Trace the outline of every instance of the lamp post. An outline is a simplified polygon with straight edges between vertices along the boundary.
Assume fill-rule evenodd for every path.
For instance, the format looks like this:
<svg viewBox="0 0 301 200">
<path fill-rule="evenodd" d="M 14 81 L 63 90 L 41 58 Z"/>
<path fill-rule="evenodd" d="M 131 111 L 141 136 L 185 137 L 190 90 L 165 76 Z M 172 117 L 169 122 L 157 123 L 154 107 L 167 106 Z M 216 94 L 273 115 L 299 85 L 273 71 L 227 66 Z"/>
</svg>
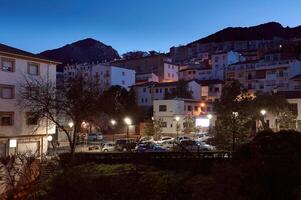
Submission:
<svg viewBox="0 0 301 200">
<path fill-rule="evenodd" d="M 235 144 L 236 130 L 236 120 L 238 116 L 238 112 L 232 112 L 233 129 L 232 134 L 232 152 L 236 151 L 235 150 Z"/>
<path fill-rule="evenodd" d="M 261 109 L 263 110 L 260 110 L 260 114 L 262 115 L 262 125 L 265 131 L 267 128 L 267 124 L 266 126 L 264 118 L 267 112 L 265 109 Z"/>
<path fill-rule="evenodd" d="M 180 116 L 179 118 L 179 116 L 175 116 L 176 126 L 176 137 L 178 141 L 178 139 L 179 125 Z"/>
<path fill-rule="evenodd" d="M 132 123 L 132 121 L 129 117 L 125 117 L 127 118 L 124 118 L 124 121 L 127 126 L 127 131 L 126 136 L 128 140 L 129 132 L 129 128 Z"/>
<path fill-rule="evenodd" d="M 115 129 L 115 125 L 116 125 L 117 122 L 116 122 L 113 118 L 110 122 L 112 126 L 113 129 Z M 115 139 L 114 135 L 115 137 L 115 130 L 113 132 L 113 143 Z"/>
</svg>

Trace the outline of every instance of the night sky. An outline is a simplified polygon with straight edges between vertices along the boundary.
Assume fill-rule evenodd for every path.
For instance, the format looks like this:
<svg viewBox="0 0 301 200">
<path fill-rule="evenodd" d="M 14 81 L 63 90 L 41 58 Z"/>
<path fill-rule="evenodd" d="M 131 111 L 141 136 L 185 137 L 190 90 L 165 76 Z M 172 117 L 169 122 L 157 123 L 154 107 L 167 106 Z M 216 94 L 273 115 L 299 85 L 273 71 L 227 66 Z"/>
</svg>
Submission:
<svg viewBox="0 0 301 200">
<path fill-rule="evenodd" d="M 213 33 L 229 26 L 250 26 L 272 21 L 280 22 L 284 26 L 294 27 L 301 24 L 301 0 L 295 0 L 174 0 L 0 0 L 0 42 L 12 46 L 36 53 L 49 49 L 57 48 L 68 43 L 89 37 L 99 40 L 114 47 L 120 54 L 132 50 L 154 50 L 165 52 L 172 46 L 176 46 L 190 42 Z"/>
</svg>

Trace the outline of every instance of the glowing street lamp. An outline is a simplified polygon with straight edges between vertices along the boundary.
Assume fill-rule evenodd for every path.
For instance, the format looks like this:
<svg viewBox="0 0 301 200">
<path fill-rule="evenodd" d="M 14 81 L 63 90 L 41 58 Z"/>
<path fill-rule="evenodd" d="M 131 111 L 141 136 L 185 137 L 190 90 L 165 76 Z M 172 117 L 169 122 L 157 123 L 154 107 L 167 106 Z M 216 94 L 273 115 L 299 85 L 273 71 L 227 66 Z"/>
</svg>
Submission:
<svg viewBox="0 0 301 200">
<path fill-rule="evenodd" d="M 267 112 L 265 109 L 262 109 L 260 112 L 262 116 L 265 116 Z"/>
<path fill-rule="evenodd" d="M 129 117 L 125 117 L 124 120 L 124 121 L 127 126 L 127 134 L 126 135 L 128 139 L 129 133 L 129 128 L 132 123 L 132 121 Z"/>
<path fill-rule="evenodd" d="M 47 136 L 47 141 L 50 142 L 53 140 L 53 137 L 50 135 Z"/>
<path fill-rule="evenodd" d="M 176 122 L 176 137 L 178 141 L 178 136 L 179 132 L 178 134 L 179 130 L 179 125 L 180 117 L 179 116 L 175 116 L 175 118 L 174 118 Z"/>
<path fill-rule="evenodd" d="M 71 129 L 74 125 L 74 124 L 72 121 L 68 123 L 68 124 Z"/>
<path fill-rule="evenodd" d="M 111 126 L 115 126 L 117 122 L 113 119 L 109 122 L 113 125 Z"/>
<path fill-rule="evenodd" d="M 210 121 L 213 117 L 212 114 L 208 114 L 207 117 Z"/>
</svg>

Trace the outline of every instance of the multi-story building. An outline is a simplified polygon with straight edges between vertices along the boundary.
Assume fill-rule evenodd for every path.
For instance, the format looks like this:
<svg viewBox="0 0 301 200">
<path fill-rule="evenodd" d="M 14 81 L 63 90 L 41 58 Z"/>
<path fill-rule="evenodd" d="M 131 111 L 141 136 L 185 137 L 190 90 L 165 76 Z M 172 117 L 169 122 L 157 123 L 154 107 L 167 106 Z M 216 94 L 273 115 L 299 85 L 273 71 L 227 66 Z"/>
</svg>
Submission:
<svg viewBox="0 0 301 200">
<path fill-rule="evenodd" d="M 133 70 L 128 69 L 120 67 L 113 66 L 101 64 L 93 64 L 95 63 L 90 64 L 84 63 L 86 64 L 81 64 L 69 65 L 64 67 L 64 79 L 67 80 L 70 78 L 74 78 L 80 75 L 83 77 L 89 79 L 87 80 L 92 80 L 99 84 L 101 88 L 101 89 L 106 90 L 110 88 L 112 86 L 118 85 L 123 87 L 129 90 L 131 86 L 135 84 L 135 71 Z"/>
<path fill-rule="evenodd" d="M 214 79 L 216 80 L 212 79 L 213 80 L 196 80 L 196 81 L 201 87 L 201 99 L 210 102 L 212 102 L 220 98 L 221 96 L 222 91 L 224 83 L 225 82 L 220 80 Z"/>
<path fill-rule="evenodd" d="M 190 116 L 196 118 L 201 117 L 205 117 L 209 113 L 208 108 L 212 109 L 210 104 L 207 104 L 206 102 L 198 100 L 175 98 L 177 99 L 165 100 L 154 100 L 153 113 L 154 120 L 158 120 L 161 119 L 163 123 L 162 134 L 175 136 L 176 133 L 180 134 L 184 132 L 183 131 L 185 124 L 185 117 Z M 175 121 L 175 117 L 179 117 L 179 121 Z M 176 129 L 178 125 L 178 130 Z"/>
<path fill-rule="evenodd" d="M 229 51 L 230 52 L 226 52 L 216 53 L 212 54 L 211 60 L 212 66 L 212 73 L 213 79 L 215 79 L 224 80 L 224 76 L 226 68 L 230 65 L 238 62 L 245 61 L 245 59 L 241 54 L 237 52 Z"/>
<path fill-rule="evenodd" d="M 196 81 L 192 80 L 193 81 L 173 82 L 160 82 L 162 83 L 154 82 L 149 82 L 141 84 L 134 85 L 133 88 L 135 92 L 136 96 L 136 102 L 138 106 L 141 106 L 150 107 L 153 105 L 153 101 L 156 100 L 163 100 L 169 97 L 168 96 L 168 95 L 174 92 L 180 84 L 185 84 L 185 87 L 186 85 L 188 91 L 190 91 L 192 95 L 192 99 L 200 100 L 201 98 L 201 87 Z"/>
<path fill-rule="evenodd" d="M 139 73 L 141 74 L 136 73 L 136 84 L 150 82 L 159 82 L 159 80 L 158 76 L 153 73 Z"/>
<path fill-rule="evenodd" d="M 138 74 L 142 73 L 146 73 L 148 74 L 153 73 L 158 76 L 160 82 L 167 82 L 178 81 L 178 75 L 179 65 L 177 65 L 171 62 L 171 59 L 168 58 L 163 55 L 155 55 L 151 56 L 147 56 L 139 58 L 119 60 L 112 62 L 112 65 L 117 66 L 127 67 L 127 68 L 135 70 Z"/>
<path fill-rule="evenodd" d="M 52 61 L 28 52 L 8 46 L 0 44 L 0 157 L 16 153 L 25 153 L 29 151 L 39 156 L 47 151 L 48 143 L 47 139 L 50 134 L 55 134 L 55 126 L 50 123 L 47 119 L 38 120 L 35 115 L 19 105 L 19 92 L 23 81 L 25 81 L 25 78 L 29 79 L 42 78 L 47 81 L 56 82 L 56 66 L 59 62 Z"/>
<path fill-rule="evenodd" d="M 227 80 L 231 80 L 235 79 L 239 81 L 246 89 L 252 90 L 258 92 L 270 92 L 274 90 L 281 91 L 297 90 L 301 90 L 301 61 L 297 59 L 284 57 L 279 53 L 267 53 L 262 60 L 241 62 L 233 64 L 228 67 L 227 66 L 226 77 Z"/>
</svg>

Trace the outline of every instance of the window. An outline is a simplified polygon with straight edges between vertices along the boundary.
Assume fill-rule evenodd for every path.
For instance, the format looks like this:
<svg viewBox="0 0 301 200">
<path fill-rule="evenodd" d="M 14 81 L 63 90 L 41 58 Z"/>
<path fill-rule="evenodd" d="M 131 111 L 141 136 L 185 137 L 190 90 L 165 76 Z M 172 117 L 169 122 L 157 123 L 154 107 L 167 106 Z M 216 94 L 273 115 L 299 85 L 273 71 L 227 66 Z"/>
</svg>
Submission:
<svg viewBox="0 0 301 200">
<path fill-rule="evenodd" d="M 219 92 L 219 88 L 217 87 L 215 87 L 214 90 L 215 92 Z"/>
<path fill-rule="evenodd" d="M 196 111 L 198 111 L 198 106 L 195 106 L 194 109 Z"/>
<path fill-rule="evenodd" d="M 167 122 L 162 122 L 162 127 L 165 128 L 167 127 Z"/>
<path fill-rule="evenodd" d="M 15 61 L 11 59 L 3 58 L 1 60 L 1 70 L 4 71 L 9 72 L 13 72 L 15 71 L 14 67 L 15 69 Z"/>
<path fill-rule="evenodd" d="M 122 81 L 122 85 L 125 85 L 125 81 L 123 79 Z"/>
<path fill-rule="evenodd" d="M 125 72 L 122 72 L 122 76 L 125 76 Z"/>
<path fill-rule="evenodd" d="M 38 123 L 38 115 L 35 113 L 30 112 L 26 113 L 26 121 L 27 125 L 37 125 Z"/>
<path fill-rule="evenodd" d="M 159 92 L 160 90 L 160 93 L 162 93 L 162 89 L 160 88 Z"/>
<path fill-rule="evenodd" d="M 39 74 L 39 64 L 35 63 L 28 63 L 28 74 L 38 76 Z"/>
<path fill-rule="evenodd" d="M 155 90 L 157 94 L 159 91 L 158 89 Z"/>
<path fill-rule="evenodd" d="M 143 92 L 145 93 L 146 92 L 146 88 L 143 88 Z"/>
<path fill-rule="evenodd" d="M 188 111 L 192 111 L 192 107 L 189 105 L 188 104 L 187 109 Z"/>
<path fill-rule="evenodd" d="M 12 112 L 0 112 L 0 126 L 12 126 L 13 124 L 14 113 Z"/>
<path fill-rule="evenodd" d="M 0 98 L 5 99 L 13 99 L 14 97 L 14 86 L 8 85 L 0 85 Z"/>
<path fill-rule="evenodd" d="M 168 88 L 165 88 L 165 93 L 168 93 Z"/>
<path fill-rule="evenodd" d="M 297 116 L 298 114 L 298 105 L 295 103 L 291 103 L 293 104 L 289 104 L 289 109 L 292 113 L 293 115 Z"/>
<path fill-rule="evenodd" d="M 163 112 L 167 111 L 167 106 L 165 105 L 159 105 L 159 112 Z"/>
</svg>

